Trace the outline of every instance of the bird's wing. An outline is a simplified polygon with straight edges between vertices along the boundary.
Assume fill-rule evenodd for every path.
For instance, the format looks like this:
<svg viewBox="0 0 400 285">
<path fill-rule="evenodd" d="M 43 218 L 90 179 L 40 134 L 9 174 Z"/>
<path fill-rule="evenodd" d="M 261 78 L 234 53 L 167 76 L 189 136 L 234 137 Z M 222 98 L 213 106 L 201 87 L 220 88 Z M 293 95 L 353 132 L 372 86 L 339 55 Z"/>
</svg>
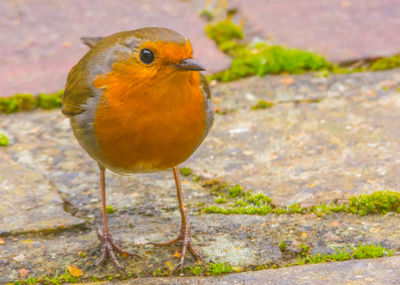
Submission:
<svg viewBox="0 0 400 285">
<path fill-rule="evenodd" d="M 82 42 L 90 48 L 91 48 L 95 45 L 101 40 L 104 38 L 102 37 L 81 37 Z"/>
<path fill-rule="evenodd" d="M 82 107 L 90 96 L 93 96 L 93 92 L 92 88 L 88 85 L 88 72 L 86 68 L 82 68 L 86 63 L 84 58 L 79 63 L 72 68 L 68 76 L 62 100 L 62 113 L 67 116 L 74 116 L 83 112 L 84 110 Z"/>
</svg>

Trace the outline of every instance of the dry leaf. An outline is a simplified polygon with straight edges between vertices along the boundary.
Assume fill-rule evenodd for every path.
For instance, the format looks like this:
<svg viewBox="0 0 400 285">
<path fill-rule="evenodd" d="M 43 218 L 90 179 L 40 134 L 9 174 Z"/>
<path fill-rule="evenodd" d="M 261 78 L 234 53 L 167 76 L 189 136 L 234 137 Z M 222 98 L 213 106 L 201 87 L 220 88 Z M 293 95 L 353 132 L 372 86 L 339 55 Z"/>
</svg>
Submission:
<svg viewBox="0 0 400 285">
<path fill-rule="evenodd" d="M 285 85 L 290 85 L 294 83 L 294 79 L 290 77 L 285 77 L 281 79 L 280 82 Z"/>
<path fill-rule="evenodd" d="M 28 269 L 22 268 L 18 270 L 19 273 L 21 277 L 23 277 L 27 276 L 27 275 L 30 271 Z"/>
<path fill-rule="evenodd" d="M 74 265 L 72 266 L 68 266 L 67 268 L 70 274 L 74 277 L 79 277 L 83 275 L 83 274 L 82 270 L 77 267 L 78 266 Z"/>
<path fill-rule="evenodd" d="M 330 224 L 330 226 L 335 227 L 340 226 L 340 223 L 337 221 L 332 221 Z"/>
</svg>

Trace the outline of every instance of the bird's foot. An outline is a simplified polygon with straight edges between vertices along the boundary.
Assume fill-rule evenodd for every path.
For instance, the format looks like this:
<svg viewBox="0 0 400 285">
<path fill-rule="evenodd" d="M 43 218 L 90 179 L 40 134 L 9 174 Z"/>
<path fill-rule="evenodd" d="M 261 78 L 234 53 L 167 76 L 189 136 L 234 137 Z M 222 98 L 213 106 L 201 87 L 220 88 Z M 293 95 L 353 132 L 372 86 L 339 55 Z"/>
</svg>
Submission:
<svg viewBox="0 0 400 285">
<path fill-rule="evenodd" d="M 182 224 L 180 232 L 177 238 L 174 239 L 170 241 L 158 243 L 145 243 L 151 245 L 158 246 L 162 246 L 171 245 L 176 243 L 180 241 L 182 241 L 182 248 L 181 257 L 180 261 L 176 267 L 174 268 L 173 273 L 175 273 L 179 270 L 183 271 L 184 267 L 184 262 L 186 257 L 187 249 L 197 261 L 203 261 L 202 257 L 197 253 L 193 246 L 193 245 L 190 234 L 190 227 L 188 223 L 186 224 Z"/>
<path fill-rule="evenodd" d="M 102 251 L 101 255 L 96 262 L 96 266 L 99 266 L 104 263 L 107 259 L 108 258 L 110 259 L 115 268 L 125 275 L 127 274 L 125 270 L 121 265 L 116 256 L 115 252 L 116 252 L 125 257 L 133 256 L 138 257 L 140 257 L 139 256 L 123 250 L 113 242 L 111 237 L 109 233 L 103 233 L 99 227 L 97 230 L 97 235 L 99 240 L 100 240 L 102 247 Z"/>
</svg>

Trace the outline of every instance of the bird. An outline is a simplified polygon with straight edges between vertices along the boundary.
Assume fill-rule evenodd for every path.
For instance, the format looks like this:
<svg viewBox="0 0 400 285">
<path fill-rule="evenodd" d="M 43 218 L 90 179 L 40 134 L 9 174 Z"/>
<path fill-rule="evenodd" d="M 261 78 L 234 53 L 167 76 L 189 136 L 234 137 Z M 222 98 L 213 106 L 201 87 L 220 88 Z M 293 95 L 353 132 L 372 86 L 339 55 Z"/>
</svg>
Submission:
<svg viewBox="0 0 400 285">
<path fill-rule="evenodd" d="M 207 80 L 201 71 L 205 71 L 205 67 L 193 59 L 193 49 L 190 40 L 170 29 L 159 27 L 147 27 L 134 30 L 119 32 L 106 37 L 81 38 L 91 48 L 69 72 L 62 99 L 62 114 L 69 118 L 73 134 L 83 149 L 97 162 L 99 169 L 102 211 L 102 227 L 97 227 L 97 235 L 101 245 L 101 253 L 95 264 L 100 265 L 109 259 L 117 270 L 126 273 L 118 259 L 116 253 L 126 256 L 136 256 L 130 252 L 122 250 L 113 240 L 109 229 L 106 208 L 106 190 L 105 177 L 107 169 L 118 174 L 148 173 L 172 169 L 176 188 L 181 218 L 181 227 L 176 238 L 170 241 L 159 243 L 148 243 L 155 246 L 170 245 L 178 242 L 182 243 L 181 259 L 175 268 L 183 270 L 185 258 L 188 251 L 197 259 L 202 259 L 194 247 L 191 239 L 190 226 L 184 204 L 178 166 L 192 155 L 207 136 L 213 124 L 214 118 L 214 109 Z"/>
</svg>

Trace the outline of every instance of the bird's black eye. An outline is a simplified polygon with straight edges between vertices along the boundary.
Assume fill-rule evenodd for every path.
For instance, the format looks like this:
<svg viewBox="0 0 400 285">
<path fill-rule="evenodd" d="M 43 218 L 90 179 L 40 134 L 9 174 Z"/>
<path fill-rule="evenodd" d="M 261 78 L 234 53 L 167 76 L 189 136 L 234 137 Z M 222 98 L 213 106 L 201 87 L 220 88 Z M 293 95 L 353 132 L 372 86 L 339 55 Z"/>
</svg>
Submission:
<svg viewBox="0 0 400 285">
<path fill-rule="evenodd" d="M 143 63 L 148 64 L 152 63 L 154 60 L 154 55 L 152 51 L 148 49 L 142 49 L 140 52 L 140 59 Z"/>
</svg>

